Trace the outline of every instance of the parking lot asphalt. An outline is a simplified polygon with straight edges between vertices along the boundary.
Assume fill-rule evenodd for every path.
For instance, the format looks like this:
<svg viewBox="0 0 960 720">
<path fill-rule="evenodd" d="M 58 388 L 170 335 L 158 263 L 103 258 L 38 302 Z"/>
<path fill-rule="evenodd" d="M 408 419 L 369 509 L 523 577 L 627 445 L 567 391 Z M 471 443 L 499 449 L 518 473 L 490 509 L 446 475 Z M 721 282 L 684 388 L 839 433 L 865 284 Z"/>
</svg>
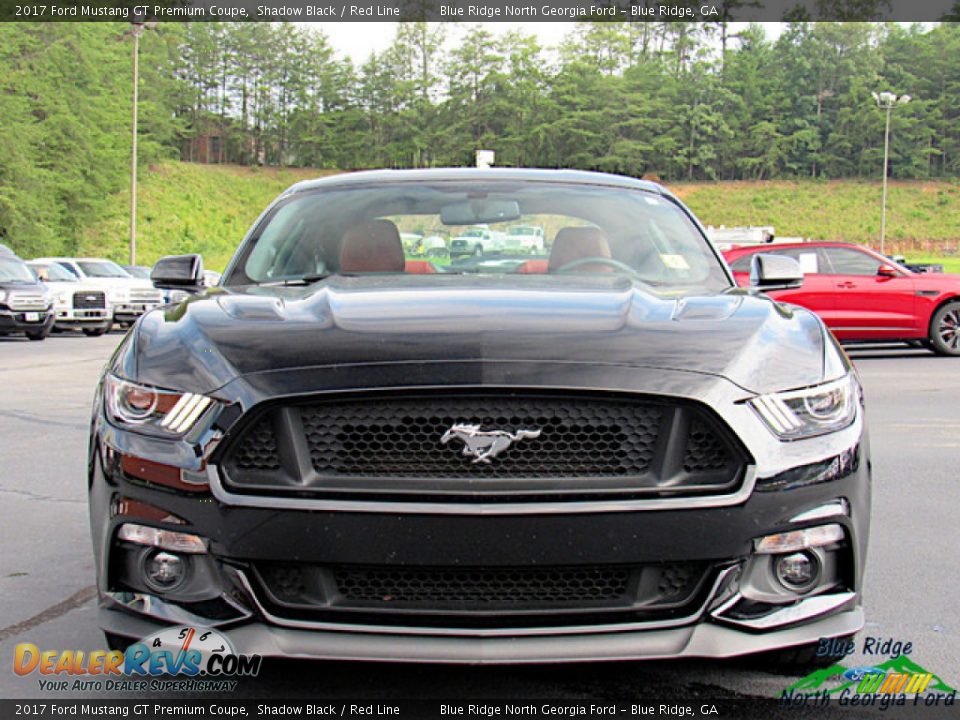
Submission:
<svg viewBox="0 0 960 720">
<path fill-rule="evenodd" d="M 96 621 L 93 568 L 86 504 L 85 460 L 89 411 L 98 374 L 122 335 L 114 333 L 97 339 L 71 334 L 55 335 L 40 344 L 17 338 L 0 339 L 0 698 L 46 698 L 75 699 L 89 693 L 54 694 L 40 690 L 36 675 L 21 679 L 11 671 L 14 645 L 29 641 L 44 649 L 104 649 Z M 939 358 L 925 351 L 893 346 L 879 349 L 850 349 L 865 386 L 874 465 L 873 519 L 864 600 L 867 624 L 847 665 L 877 663 L 860 652 L 864 636 L 912 642 L 912 659 L 956 688 L 960 683 L 960 614 L 957 551 L 959 538 L 957 461 L 960 451 L 960 358 Z M 748 696 L 775 697 L 796 678 L 775 674 L 750 662 L 683 661 L 509 668 L 378 665 L 372 674 L 370 664 L 286 661 L 267 662 L 259 677 L 242 681 L 233 697 L 268 698 L 421 698 L 682 699 Z"/>
</svg>

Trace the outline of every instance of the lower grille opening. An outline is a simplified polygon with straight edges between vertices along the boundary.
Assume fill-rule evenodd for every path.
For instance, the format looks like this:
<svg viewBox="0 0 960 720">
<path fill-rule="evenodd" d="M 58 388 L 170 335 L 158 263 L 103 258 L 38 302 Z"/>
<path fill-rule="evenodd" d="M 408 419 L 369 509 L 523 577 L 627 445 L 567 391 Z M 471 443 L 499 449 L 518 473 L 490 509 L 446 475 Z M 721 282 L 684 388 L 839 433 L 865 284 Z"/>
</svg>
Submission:
<svg viewBox="0 0 960 720">
<path fill-rule="evenodd" d="M 619 619 L 640 620 L 682 616 L 698 606 L 713 569 L 704 562 L 633 565 L 479 568 L 445 567 L 329 566 L 282 563 L 257 563 L 254 575 L 270 610 L 283 617 L 346 622 L 395 623 L 427 625 L 499 626 L 609 622 Z"/>
<path fill-rule="evenodd" d="M 343 600 L 350 602 L 416 605 L 434 604 L 439 606 L 516 608 L 599 602 L 623 599 L 630 587 L 631 574 L 627 569 L 575 568 L 560 568 L 534 571 L 517 569 L 491 570 L 441 568 L 420 570 L 339 568 L 332 573 Z"/>
</svg>

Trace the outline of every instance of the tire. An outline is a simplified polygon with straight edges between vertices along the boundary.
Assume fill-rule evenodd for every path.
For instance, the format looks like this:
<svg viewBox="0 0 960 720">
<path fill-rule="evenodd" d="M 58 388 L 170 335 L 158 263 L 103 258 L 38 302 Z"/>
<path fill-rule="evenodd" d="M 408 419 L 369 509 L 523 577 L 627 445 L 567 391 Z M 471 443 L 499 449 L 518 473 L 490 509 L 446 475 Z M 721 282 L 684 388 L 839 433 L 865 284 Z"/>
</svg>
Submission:
<svg viewBox="0 0 960 720">
<path fill-rule="evenodd" d="M 133 321 L 118 321 L 119 326 L 124 330 L 128 329 L 134 324 Z"/>
<path fill-rule="evenodd" d="M 36 332 L 27 332 L 26 335 L 30 341 L 42 341 L 46 339 L 50 333 L 52 328 L 48 327 Z"/>
<path fill-rule="evenodd" d="M 104 631 L 104 637 L 107 648 L 114 651 L 124 651 L 133 643 L 137 641 L 133 638 L 131 638 Z"/>
<path fill-rule="evenodd" d="M 929 331 L 929 340 L 931 348 L 936 354 L 948 356 L 960 356 L 960 302 L 949 302 L 937 310 L 931 319 Z"/>
<path fill-rule="evenodd" d="M 89 337 L 95 337 L 104 335 L 109 329 L 109 328 L 105 326 L 93 328 L 83 328 L 82 330 L 85 335 Z"/>
<path fill-rule="evenodd" d="M 843 659 L 845 655 L 840 653 L 836 654 L 818 655 L 817 650 L 820 643 L 807 644 L 759 654 L 750 658 L 751 664 L 777 674 L 792 675 L 804 675 L 814 670 L 830 667 Z M 849 645 L 856 635 L 848 635 L 835 638 L 835 645 Z"/>
</svg>

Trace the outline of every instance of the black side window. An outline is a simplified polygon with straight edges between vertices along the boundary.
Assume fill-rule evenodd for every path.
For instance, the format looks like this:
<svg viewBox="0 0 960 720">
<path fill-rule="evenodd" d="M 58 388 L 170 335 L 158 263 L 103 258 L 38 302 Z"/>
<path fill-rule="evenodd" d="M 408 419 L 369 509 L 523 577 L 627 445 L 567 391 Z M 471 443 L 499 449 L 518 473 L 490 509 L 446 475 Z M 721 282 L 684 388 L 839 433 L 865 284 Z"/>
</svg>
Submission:
<svg viewBox="0 0 960 720">
<path fill-rule="evenodd" d="M 876 275 L 880 264 L 877 259 L 870 255 L 846 248 L 824 248 L 823 250 L 835 274 L 849 275 L 870 276 Z"/>
<path fill-rule="evenodd" d="M 57 264 L 62 267 L 76 277 L 78 277 L 76 270 L 69 264 L 57 261 Z"/>
</svg>

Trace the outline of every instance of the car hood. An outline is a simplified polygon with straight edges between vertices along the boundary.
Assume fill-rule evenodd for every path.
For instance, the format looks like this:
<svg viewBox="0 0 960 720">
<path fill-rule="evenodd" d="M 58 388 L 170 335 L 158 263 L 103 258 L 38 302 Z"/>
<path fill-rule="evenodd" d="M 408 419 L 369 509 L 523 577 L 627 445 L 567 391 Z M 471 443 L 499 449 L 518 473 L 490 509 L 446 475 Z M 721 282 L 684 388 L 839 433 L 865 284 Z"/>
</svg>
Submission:
<svg viewBox="0 0 960 720">
<path fill-rule="evenodd" d="M 175 306 L 145 314 L 130 341 L 121 371 L 145 383 L 208 393 L 241 375 L 313 367 L 359 364 L 476 361 L 579 363 L 668 369 L 722 376 L 750 391 L 763 392 L 820 383 L 824 374 L 825 335 L 819 320 L 807 311 L 736 291 L 728 294 L 667 298 L 617 275 L 607 278 L 566 276 L 394 276 L 335 277 L 306 288 L 259 287 L 236 290 L 217 288 Z"/>
</svg>

